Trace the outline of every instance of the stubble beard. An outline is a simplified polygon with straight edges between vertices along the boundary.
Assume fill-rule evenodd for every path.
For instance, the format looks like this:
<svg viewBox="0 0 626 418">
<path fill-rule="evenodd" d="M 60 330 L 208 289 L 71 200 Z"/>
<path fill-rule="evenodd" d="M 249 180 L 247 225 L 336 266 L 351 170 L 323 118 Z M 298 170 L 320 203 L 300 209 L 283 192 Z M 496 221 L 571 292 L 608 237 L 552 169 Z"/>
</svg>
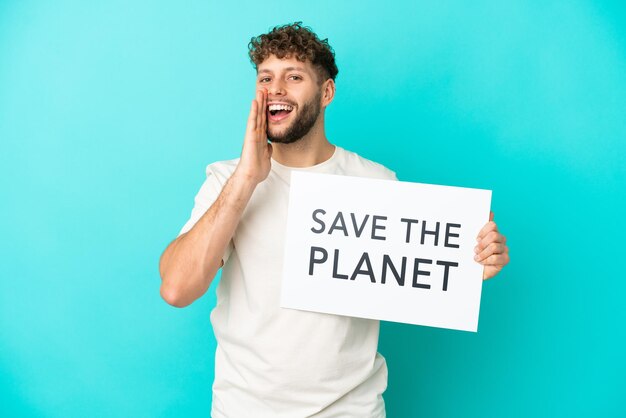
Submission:
<svg viewBox="0 0 626 418">
<path fill-rule="evenodd" d="M 319 91 L 313 99 L 302 106 L 300 113 L 292 123 L 281 133 L 273 131 L 268 124 L 267 129 L 267 135 L 269 140 L 273 143 L 288 144 L 293 143 L 304 137 L 309 132 L 316 122 L 321 110 L 320 99 L 321 101 L 321 91 Z"/>
</svg>

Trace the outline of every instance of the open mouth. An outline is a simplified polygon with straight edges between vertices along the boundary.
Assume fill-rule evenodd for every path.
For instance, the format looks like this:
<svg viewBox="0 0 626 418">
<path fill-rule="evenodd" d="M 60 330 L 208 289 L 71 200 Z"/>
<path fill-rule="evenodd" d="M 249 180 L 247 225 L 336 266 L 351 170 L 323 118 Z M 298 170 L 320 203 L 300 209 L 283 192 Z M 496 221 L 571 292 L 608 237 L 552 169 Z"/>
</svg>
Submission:
<svg viewBox="0 0 626 418">
<path fill-rule="evenodd" d="M 287 118 L 289 114 L 293 111 L 294 107 L 290 105 L 284 104 L 269 104 L 267 113 L 269 122 L 277 122 Z"/>
</svg>

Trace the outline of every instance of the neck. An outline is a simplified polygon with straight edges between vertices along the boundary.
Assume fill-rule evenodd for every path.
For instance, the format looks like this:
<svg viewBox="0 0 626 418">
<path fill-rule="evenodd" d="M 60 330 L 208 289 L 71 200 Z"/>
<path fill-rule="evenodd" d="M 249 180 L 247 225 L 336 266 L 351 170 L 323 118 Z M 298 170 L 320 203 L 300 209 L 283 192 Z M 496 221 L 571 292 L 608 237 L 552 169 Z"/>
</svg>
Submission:
<svg viewBox="0 0 626 418">
<path fill-rule="evenodd" d="M 273 153 L 272 158 L 279 163 L 286 166 L 300 168 L 313 166 L 321 163 L 329 159 L 333 154 L 336 148 L 327 140 L 324 130 L 324 122 L 322 114 L 312 128 L 305 136 L 290 144 L 272 143 Z"/>
</svg>

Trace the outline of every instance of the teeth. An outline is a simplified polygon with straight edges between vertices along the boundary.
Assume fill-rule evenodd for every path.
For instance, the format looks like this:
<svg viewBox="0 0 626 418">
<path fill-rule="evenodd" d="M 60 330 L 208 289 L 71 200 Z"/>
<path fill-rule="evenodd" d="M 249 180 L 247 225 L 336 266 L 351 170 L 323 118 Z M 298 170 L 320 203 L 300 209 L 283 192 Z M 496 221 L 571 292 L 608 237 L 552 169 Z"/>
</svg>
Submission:
<svg viewBox="0 0 626 418">
<path fill-rule="evenodd" d="M 272 104 L 268 106 L 268 110 L 273 111 L 281 110 L 285 110 L 289 111 L 293 110 L 293 107 L 289 105 L 277 104 Z"/>
</svg>

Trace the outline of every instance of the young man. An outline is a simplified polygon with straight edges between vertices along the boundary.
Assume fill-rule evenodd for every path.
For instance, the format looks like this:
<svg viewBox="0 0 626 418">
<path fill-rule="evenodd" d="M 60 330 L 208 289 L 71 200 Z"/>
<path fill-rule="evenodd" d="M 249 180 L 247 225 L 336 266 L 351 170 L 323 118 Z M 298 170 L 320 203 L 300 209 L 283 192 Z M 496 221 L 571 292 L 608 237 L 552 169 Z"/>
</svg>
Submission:
<svg viewBox="0 0 626 418">
<path fill-rule="evenodd" d="M 257 70 L 257 94 L 252 102 L 240 159 L 212 163 L 206 168 L 207 178 L 196 197 L 191 216 L 176 239 L 166 248 L 160 260 L 161 295 L 169 304 L 180 307 L 188 305 L 205 293 L 219 268 L 224 267 L 217 291 L 217 305 L 210 315 L 217 341 L 212 417 L 385 417 L 383 395 L 387 385 L 386 360 L 377 352 L 379 321 L 279 308 L 284 239 L 291 171 L 298 170 L 396 180 L 394 171 L 329 143 L 324 128 L 325 109 L 334 99 L 337 70 L 332 49 L 307 28 L 298 23 L 280 27 L 251 40 L 249 55 Z M 484 280 L 493 276 L 508 262 L 508 248 L 492 220 L 480 231 L 476 259 L 484 266 Z"/>
</svg>

